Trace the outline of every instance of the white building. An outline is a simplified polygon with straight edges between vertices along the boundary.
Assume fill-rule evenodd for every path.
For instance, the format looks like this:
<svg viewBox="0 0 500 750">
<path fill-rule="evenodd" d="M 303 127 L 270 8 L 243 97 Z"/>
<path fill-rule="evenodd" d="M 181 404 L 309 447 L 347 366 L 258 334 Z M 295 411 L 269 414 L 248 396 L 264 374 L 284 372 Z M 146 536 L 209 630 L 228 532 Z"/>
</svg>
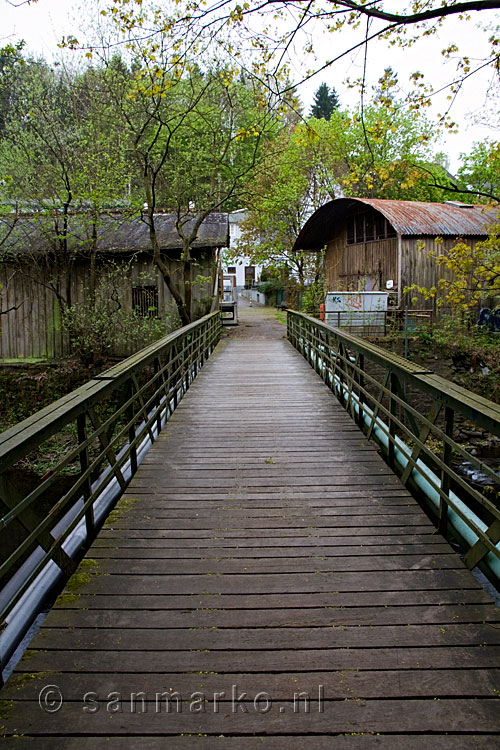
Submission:
<svg viewBox="0 0 500 750">
<path fill-rule="evenodd" d="M 233 286 L 239 291 L 246 289 L 251 289 L 260 279 L 262 268 L 260 265 L 253 265 L 248 257 L 242 255 L 229 263 L 223 262 L 223 267 L 224 277 L 233 277 Z M 245 209 L 240 209 L 229 213 L 229 224 L 230 246 L 233 251 L 236 248 L 241 237 L 241 229 L 240 224 L 245 219 L 247 214 Z"/>
</svg>

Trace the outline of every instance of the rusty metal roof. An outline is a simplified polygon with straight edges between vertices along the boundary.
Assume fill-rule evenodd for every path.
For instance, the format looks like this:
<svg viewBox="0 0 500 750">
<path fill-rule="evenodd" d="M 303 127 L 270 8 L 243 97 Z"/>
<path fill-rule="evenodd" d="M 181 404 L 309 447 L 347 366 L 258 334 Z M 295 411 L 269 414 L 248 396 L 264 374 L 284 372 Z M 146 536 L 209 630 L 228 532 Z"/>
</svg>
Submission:
<svg viewBox="0 0 500 750">
<path fill-rule="evenodd" d="M 498 219 L 498 210 L 488 209 L 482 206 L 453 203 L 433 203 L 393 200 L 354 198 L 342 198 L 329 202 L 317 210 L 304 225 L 294 245 L 294 250 L 318 250 L 334 236 L 336 224 L 354 210 L 361 208 L 360 203 L 372 207 L 386 218 L 398 234 L 405 236 L 434 236 L 475 237 L 486 236 L 488 227 Z"/>
</svg>

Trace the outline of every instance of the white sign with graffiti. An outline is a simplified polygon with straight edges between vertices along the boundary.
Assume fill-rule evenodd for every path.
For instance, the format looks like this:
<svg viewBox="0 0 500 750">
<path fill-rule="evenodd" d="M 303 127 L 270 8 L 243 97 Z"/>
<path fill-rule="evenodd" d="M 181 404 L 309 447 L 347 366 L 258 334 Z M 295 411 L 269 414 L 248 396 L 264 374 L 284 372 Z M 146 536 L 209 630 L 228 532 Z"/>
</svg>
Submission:
<svg viewBox="0 0 500 750">
<path fill-rule="evenodd" d="M 348 327 L 383 326 L 385 322 L 385 317 L 389 296 L 387 292 L 350 292 L 330 292 L 326 294 L 325 314 L 326 322 L 338 327 Z"/>
</svg>

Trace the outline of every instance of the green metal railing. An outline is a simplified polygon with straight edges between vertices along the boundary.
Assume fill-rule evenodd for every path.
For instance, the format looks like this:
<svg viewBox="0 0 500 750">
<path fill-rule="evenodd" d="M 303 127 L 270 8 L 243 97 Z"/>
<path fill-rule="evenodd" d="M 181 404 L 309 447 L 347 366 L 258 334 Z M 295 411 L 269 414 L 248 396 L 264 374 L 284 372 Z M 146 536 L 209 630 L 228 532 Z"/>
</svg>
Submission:
<svg viewBox="0 0 500 750">
<path fill-rule="evenodd" d="M 454 439 L 457 424 L 471 424 L 489 434 L 500 438 L 500 406 L 485 399 L 421 367 L 354 336 L 301 313 L 288 311 L 288 339 L 316 370 L 369 439 L 376 440 L 388 463 L 404 484 L 425 501 L 440 530 L 459 541 L 465 553 L 465 562 L 470 569 L 479 565 L 497 584 L 500 578 L 500 475 Z M 487 480 L 488 486 L 483 487 L 471 485 L 459 468 L 464 461 L 476 468 Z"/>
<path fill-rule="evenodd" d="M 65 580 L 75 569 L 83 554 L 95 537 L 107 514 L 136 471 L 141 455 L 154 440 L 219 340 L 221 331 L 220 316 L 217 311 L 177 331 L 128 358 L 29 418 L 0 434 L 0 497 L 3 516 L 0 520 L 0 624 L 0 667 L 5 664 L 36 610 L 29 602 L 38 599 L 33 587 L 48 577 L 52 582 Z M 11 473 L 19 466 L 21 476 L 27 456 L 31 464 L 52 458 L 52 463 L 30 491 L 23 492 L 12 484 Z"/>
</svg>

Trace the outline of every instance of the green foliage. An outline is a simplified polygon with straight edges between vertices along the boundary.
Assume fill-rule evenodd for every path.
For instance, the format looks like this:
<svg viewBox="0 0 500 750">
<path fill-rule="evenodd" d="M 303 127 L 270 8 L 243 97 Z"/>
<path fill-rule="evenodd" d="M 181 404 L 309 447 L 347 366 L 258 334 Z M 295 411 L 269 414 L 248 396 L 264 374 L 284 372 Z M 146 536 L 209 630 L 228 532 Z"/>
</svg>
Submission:
<svg viewBox="0 0 500 750">
<path fill-rule="evenodd" d="M 274 277 L 259 283 L 258 288 L 259 292 L 268 295 L 273 294 L 282 290 L 284 286 L 282 279 L 278 277 Z"/>
<path fill-rule="evenodd" d="M 305 288 L 302 297 L 302 311 L 313 316 L 319 317 L 320 308 L 320 304 L 324 303 L 325 299 L 325 294 L 324 281 L 318 281 Z"/>
<path fill-rule="evenodd" d="M 20 41 L 14 44 L 8 44 L 0 49 L 0 135 L 3 133 L 7 116 L 14 100 L 20 75 L 22 73 L 21 66 L 25 64 L 22 55 L 22 51 L 25 45 L 24 41 Z"/>
<path fill-rule="evenodd" d="M 490 196 L 500 202 L 500 141 L 486 141 L 475 143 L 470 153 L 461 155 L 463 163 L 458 172 L 458 176 L 463 186 L 472 191 L 477 191 L 478 199 L 483 202 L 487 202 Z"/>
<path fill-rule="evenodd" d="M 326 83 L 322 83 L 314 94 L 314 102 L 311 108 L 310 115 L 316 118 L 324 118 L 325 120 L 329 120 L 334 110 L 339 108 L 340 102 L 334 87 L 330 90 Z"/>
<path fill-rule="evenodd" d="M 25 59 L 17 74 L 18 82 L 11 97 L 0 142 L 0 187 L 8 195 L 10 206 L 19 205 L 21 213 L 28 209 L 50 249 L 42 254 L 29 233 L 23 238 L 23 254 L 32 261 L 32 270 L 51 268 L 49 285 L 62 308 L 72 307 L 71 290 L 76 246 L 90 258 L 89 296 L 94 294 L 98 237 L 102 231 L 102 212 L 109 207 L 133 205 L 148 224 L 153 259 L 159 269 L 185 323 L 191 320 L 192 287 L 204 282 L 190 282 L 192 260 L 191 249 L 198 236 L 200 225 L 210 212 L 235 208 L 244 182 L 261 157 L 266 142 L 281 127 L 280 119 L 286 108 L 274 97 L 270 102 L 261 83 L 213 60 L 203 69 L 187 59 L 179 60 L 173 38 L 160 47 L 153 41 L 127 45 L 136 60 L 129 67 L 119 55 L 104 52 L 98 64 L 80 72 L 47 65 L 43 60 Z M 184 273 L 172 274 L 159 249 L 154 220 L 157 211 L 169 210 L 175 214 Z M 71 235 L 71 215 L 79 211 L 78 237 Z M 0 245 L 9 231 L 0 227 Z"/>
</svg>

